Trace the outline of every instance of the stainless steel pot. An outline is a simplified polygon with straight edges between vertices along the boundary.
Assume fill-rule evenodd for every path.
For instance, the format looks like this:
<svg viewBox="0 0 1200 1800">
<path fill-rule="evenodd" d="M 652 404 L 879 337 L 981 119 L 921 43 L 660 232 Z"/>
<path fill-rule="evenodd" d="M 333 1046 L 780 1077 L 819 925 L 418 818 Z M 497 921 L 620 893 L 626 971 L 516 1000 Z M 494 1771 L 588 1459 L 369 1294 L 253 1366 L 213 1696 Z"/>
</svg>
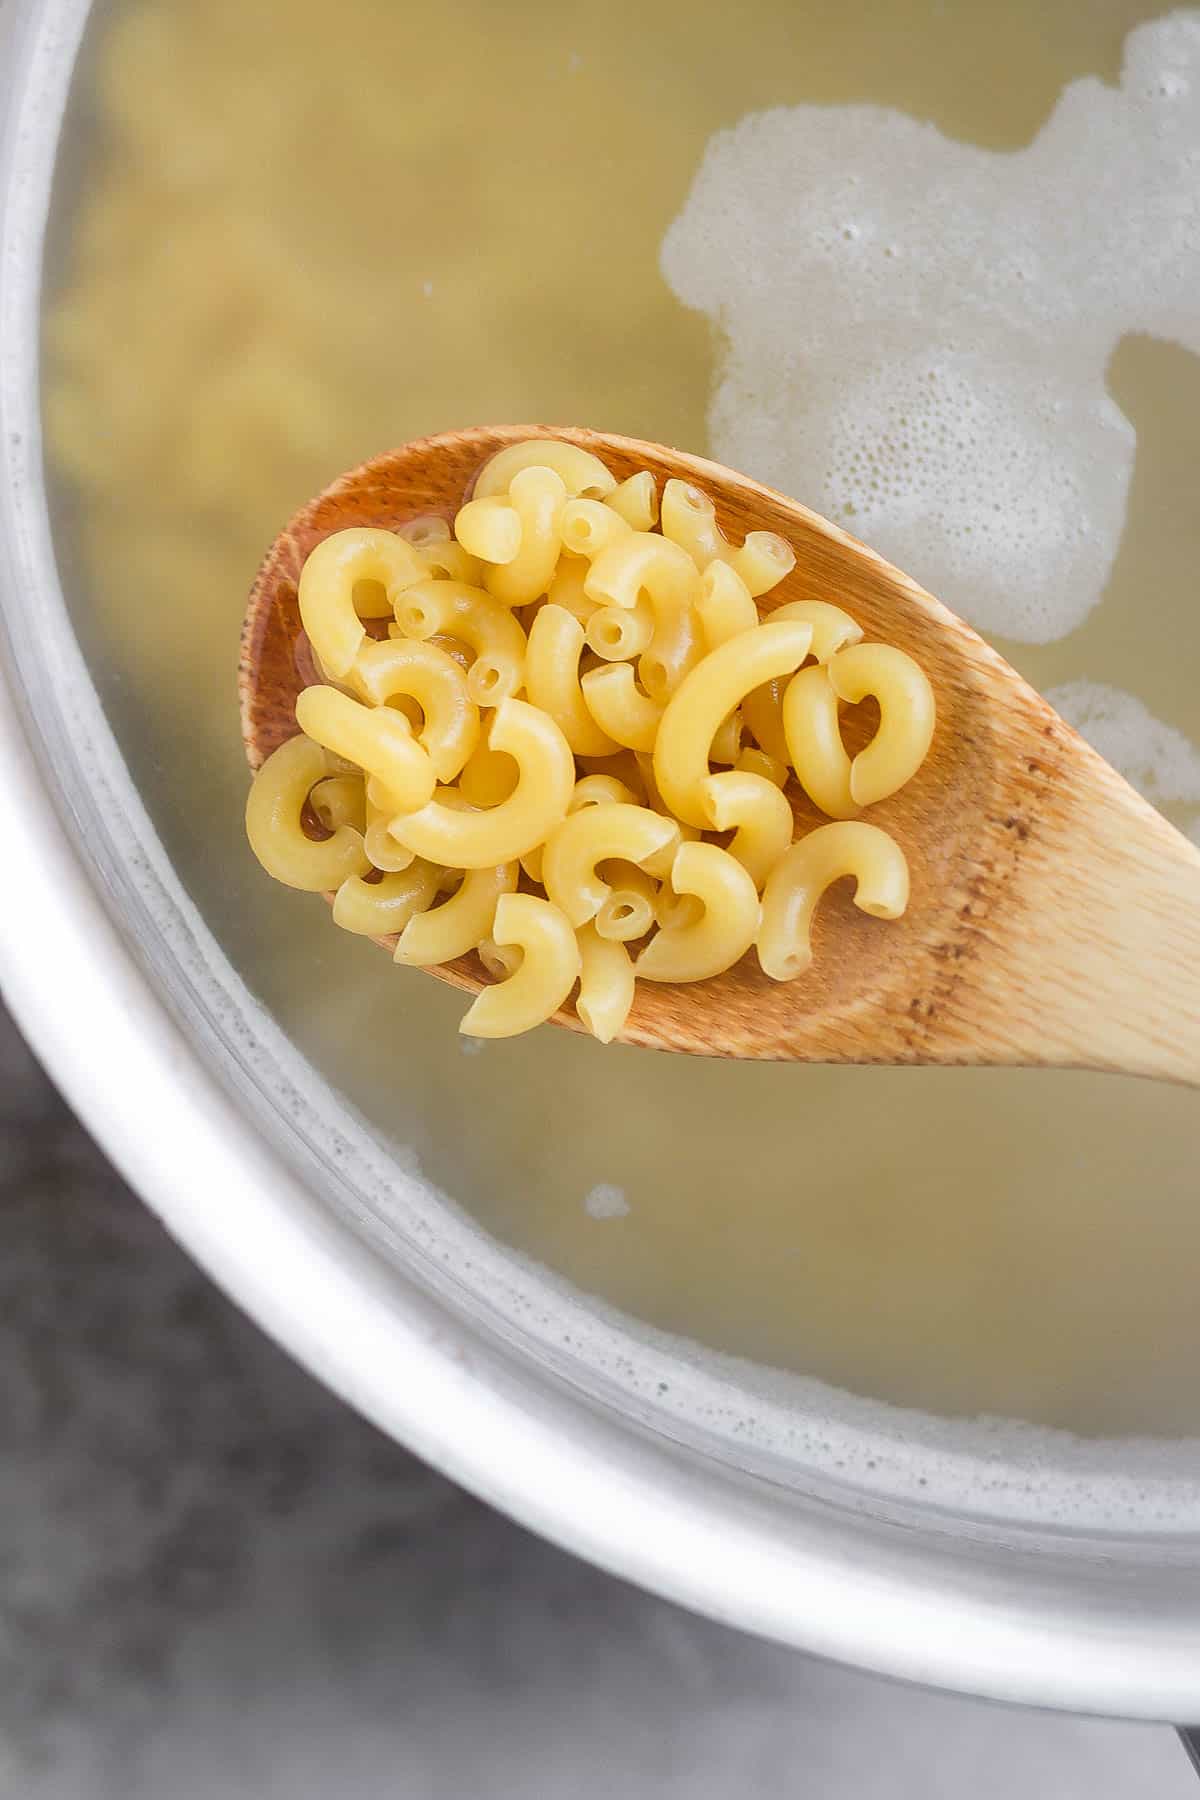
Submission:
<svg viewBox="0 0 1200 1800">
<path fill-rule="evenodd" d="M 43 237 L 69 78 L 88 9 L 85 0 L 6 0 L 0 19 L 0 589 L 7 705 L 0 709 L 0 842 L 6 847 L 0 966 L 9 1005 L 68 1097 L 129 1179 L 223 1287 L 315 1373 L 390 1433 L 517 1518 L 602 1565 L 722 1620 L 817 1653 L 917 1681 L 1020 1701 L 1154 1718 L 1200 1717 L 1200 1511 L 1176 1510 L 1170 1531 L 1128 1500 L 1140 1485 L 1195 1483 L 1195 1459 L 1130 1451 L 1128 1469 L 1080 1450 L 1062 1476 L 1074 1494 L 1122 1492 L 1124 1512 L 1073 1529 L 1005 1507 L 958 1506 L 943 1481 L 922 1498 L 922 1469 L 937 1449 L 910 1435 L 904 1483 L 872 1482 L 865 1454 L 857 1478 L 840 1478 L 818 1458 L 759 1456 L 682 1421 L 640 1390 L 549 1343 L 502 1302 L 450 1280 L 428 1249 L 397 1257 L 363 1198 L 372 1173 L 369 1146 L 349 1144 L 336 1164 L 303 1129 L 304 1094 L 266 1019 L 214 952 L 131 790 L 65 614 L 43 482 L 38 397 L 38 329 Z"/>
</svg>

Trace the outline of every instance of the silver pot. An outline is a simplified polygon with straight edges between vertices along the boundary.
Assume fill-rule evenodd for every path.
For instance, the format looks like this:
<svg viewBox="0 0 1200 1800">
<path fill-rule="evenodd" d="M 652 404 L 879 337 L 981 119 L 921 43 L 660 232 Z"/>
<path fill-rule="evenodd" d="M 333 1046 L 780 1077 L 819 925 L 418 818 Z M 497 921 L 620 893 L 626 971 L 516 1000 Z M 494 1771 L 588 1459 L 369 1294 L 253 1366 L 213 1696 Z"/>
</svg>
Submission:
<svg viewBox="0 0 1200 1800">
<path fill-rule="evenodd" d="M 0 28 L 0 596 L 8 703 L 0 711 L 0 841 L 6 848 L 0 964 L 7 999 L 31 1042 L 114 1161 L 215 1279 L 304 1364 L 387 1431 L 521 1521 L 609 1569 L 721 1620 L 814 1652 L 908 1679 L 1018 1701 L 1152 1718 L 1200 1717 L 1200 1507 L 1178 1504 L 1197 1489 L 1194 1461 L 1172 1451 L 1062 1449 L 1038 1507 L 1021 1505 L 1022 1471 L 992 1457 L 994 1506 L 955 1497 L 989 1491 L 975 1468 L 955 1487 L 955 1450 L 897 1420 L 889 1438 L 874 1415 L 841 1419 L 843 1457 L 805 1441 L 800 1418 L 786 1459 L 688 1421 L 662 1400 L 658 1347 L 625 1348 L 610 1321 L 607 1357 L 579 1355 L 537 1328 L 522 1281 L 495 1250 L 490 1280 L 472 1285 L 446 1273 L 445 1245 L 463 1224 L 416 1192 L 407 1231 L 383 1228 L 371 1195 L 412 1185 L 348 1119 L 336 1144 L 305 1129 L 323 1096 L 214 947 L 167 860 L 129 782 L 67 617 L 43 479 L 38 388 L 38 331 L 43 240 L 69 79 L 88 10 L 86 0 L 7 0 Z M 1156 1483 L 1175 1495 L 1171 1529 L 1158 1524 Z M 1081 1524 L 1055 1524 L 1052 1489 Z"/>
</svg>

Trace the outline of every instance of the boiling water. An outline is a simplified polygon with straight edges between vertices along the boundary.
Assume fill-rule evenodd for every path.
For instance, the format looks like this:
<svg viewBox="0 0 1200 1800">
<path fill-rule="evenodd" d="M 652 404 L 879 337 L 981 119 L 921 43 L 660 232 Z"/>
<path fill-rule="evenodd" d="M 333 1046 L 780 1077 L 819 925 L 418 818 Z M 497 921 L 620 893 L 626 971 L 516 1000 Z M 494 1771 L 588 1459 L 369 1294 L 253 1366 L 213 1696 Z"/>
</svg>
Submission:
<svg viewBox="0 0 1200 1800">
<path fill-rule="evenodd" d="M 81 66 L 55 237 L 55 296 L 46 321 L 45 405 L 63 558 L 78 628 L 113 726 L 166 847 L 217 940 L 305 1055 L 399 1151 L 498 1239 L 645 1325 L 871 1398 L 957 1415 L 997 1413 L 1092 1434 L 1200 1432 L 1196 1096 L 1161 1087 L 1079 1075 L 740 1067 L 601 1047 L 554 1031 L 481 1050 L 455 1034 L 462 998 L 335 932 L 320 901 L 282 893 L 253 866 L 240 832 L 245 783 L 232 689 L 238 620 L 257 560 L 279 521 L 342 466 L 417 434 L 477 421 L 557 418 L 704 448 L 843 518 L 967 613 L 1187 830 L 1200 822 L 1198 513 L 1200 34 L 1187 15 L 1135 31 L 1147 12 L 1130 0 L 826 6 L 743 0 L 734 27 L 680 0 L 579 9 L 459 0 L 434 8 L 364 0 L 157 0 L 102 12 Z"/>
</svg>

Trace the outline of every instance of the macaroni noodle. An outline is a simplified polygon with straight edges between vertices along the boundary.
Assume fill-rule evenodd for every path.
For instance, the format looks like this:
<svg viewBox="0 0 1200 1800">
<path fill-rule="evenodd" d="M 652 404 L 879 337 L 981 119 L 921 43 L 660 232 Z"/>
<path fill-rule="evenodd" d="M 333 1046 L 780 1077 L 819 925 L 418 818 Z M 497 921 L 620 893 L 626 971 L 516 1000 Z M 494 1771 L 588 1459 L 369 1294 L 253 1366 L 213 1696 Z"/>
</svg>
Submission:
<svg viewBox="0 0 1200 1800">
<path fill-rule="evenodd" d="M 427 860 L 463 869 L 488 867 L 514 860 L 545 841 L 556 824 L 565 817 L 574 782 L 574 762 L 568 743 L 554 720 L 526 702 L 507 699 L 497 709 L 490 733 L 489 748 L 510 753 L 519 767 L 516 789 L 504 800 L 486 811 L 461 812 L 434 798 L 417 810 L 397 816 L 391 823 L 392 836 Z"/>
<path fill-rule="evenodd" d="M 468 693 L 477 705 L 498 706 L 503 699 L 516 695 L 524 680 L 525 633 L 509 609 L 482 589 L 448 580 L 424 580 L 405 591 L 396 604 L 396 620 L 402 635 L 424 641 L 438 634 L 458 639 L 475 654 L 467 675 Z"/>
<path fill-rule="evenodd" d="M 353 933 L 375 937 L 384 937 L 403 931 L 412 917 L 430 906 L 437 894 L 438 870 L 419 860 L 415 860 L 406 871 L 383 874 L 377 882 L 370 883 L 357 876 L 348 877 L 337 890 L 332 909 L 335 923 Z"/>
<path fill-rule="evenodd" d="M 417 739 L 428 755 L 438 782 L 450 782 L 456 777 L 477 746 L 480 734 L 479 710 L 468 694 L 466 675 L 456 661 L 434 645 L 417 640 L 391 639 L 367 645 L 360 653 L 355 668 L 361 692 L 378 708 L 400 697 L 411 697 L 421 709 L 423 720 L 416 732 Z"/>
<path fill-rule="evenodd" d="M 754 746 L 744 746 L 734 765 L 735 769 L 762 776 L 781 789 L 785 788 L 789 775 L 787 760 L 780 760 Z"/>
<path fill-rule="evenodd" d="M 633 1003 L 635 984 L 633 964 L 623 944 L 600 935 L 596 926 L 587 923 L 576 932 L 580 961 L 580 989 L 576 1004 L 577 1015 L 589 1032 L 603 1043 L 611 1042 L 623 1026 Z"/>
<path fill-rule="evenodd" d="M 758 958 L 766 975 L 781 982 L 800 975 L 812 961 L 810 934 L 813 915 L 823 892 L 836 881 L 850 874 L 856 878 L 855 904 L 864 912 L 882 919 L 895 919 L 905 912 L 910 894 L 907 861 L 894 839 L 874 825 L 856 821 L 820 826 L 786 850 L 768 878 L 762 900 L 762 921 L 757 940 Z"/>
<path fill-rule="evenodd" d="M 309 804 L 321 825 L 332 834 L 341 825 L 348 825 L 361 833 L 366 831 L 367 815 L 365 787 L 361 773 L 332 775 L 317 784 L 309 795 Z"/>
<path fill-rule="evenodd" d="M 396 533 L 417 548 L 423 550 L 436 546 L 444 546 L 453 542 L 454 532 L 445 518 L 438 514 L 426 514 L 417 516 L 397 526 Z"/>
<path fill-rule="evenodd" d="M 759 624 L 758 610 L 749 589 L 743 579 L 727 562 L 713 561 L 703 571 L 697 607 L 707 649 L 715 649 L 730 638 Z M 778 609 L 771 617 L 779 617 Z"/>
<path fill-rule="evenodd" d="M 408 721 L 399 713 L 384 706 L 367 706 L 331 687 L 319 686 L 305 689 L 296 700 L 296 718 L 302 732 L 326 748 L 354 762 L 377 778 L 402 807 L 419 807 L 431 798 L 436 781 L 431 759 L 414 738 Z"/>
<path fill-rule="evenodd" d="M 664 709 L 637 688 L 633 669 L 628 662 L 616 662 L 605 668 L 592 670 L 581 678 L 581 689 L 587 706 L 598 726 L 617 744 L 636 751 L 651 751 L 654 747 Z"/>
<path fill-rule="evenodd" d="M 586 626 L 600 604 L 585 594 L 584 583 L 590 567 L 585 558 L 564 558 L 554 576 L 546 595 L 549 603 L 560 606 L 569 611 Z"/>
<path fill-rule="evenodd" d="M 434 908 L 416 913 L 404 927 L 394 952 L 395 962 L 417 966 L 433 966 L 467 954 L 492 933 L 497 901 L 516 889 L 518 871 L 515 861 L 498 866 L 467 871 L 455 892 Z"/>
<path fill-rule="evenodd" d="M 783 694 L 786 684 L 783 680 L 777 679 L 761 685 L 745 697 L 742 704 L 743 716 L 746 724 L 762 751 L 786 768 L 790 755 L 783 724 Z"/>
<path fill-rule="evenodd" d="M 613 860 L 606 864 L 606 879 L 610 882 L 609 892 L 597 911 L 593 924 L 601 937 L 614 941 L 627 942 L 639 939 L 647 933 L 655 921 L 658 886 L 645 869 L 625 860 Z"/>
<path fill-rule="evenodd" d="M 559 525 L 561 542 L 566 551 L 593 562 L 604 549 L 628 535 L 631 528 L 622 515 L 606 503 L 593 500 L 576 498 L 566 502 L 562 509 Z"/>
<path fill-rule="evenodd" d="M 711 843 L 695 842 L 680 845 L 671 870 L 670 883 L 676 894 L 694 896 L 703 906 L 699 918 L 676 926 L 660 927 L 635 962 L 635 973 L 653 981 L 686 982 L 708 979 L 731 967 L 750 947 L 759 928 L 760 910 L 757 888 L 745 868 L 726 851 Z"/>
<path fill-rule="evenodd" d="M 926 757 L 931 742 L 935 720 L 935 702 L 929 680 L 915 660 L 896 647 L 877 643 L 861 643 L 840 651 L 828 664 L 829 681 L 840 698 L 853 704 L 873 695 L 880 707 L 880 725 L 873 739 L 853 760 L 848 781 L 855 804 L 864 807 L 888 797 L 909 781 Z"/>
<path fill-rule="evenodd" d="M 479 558 L 469 554 L 463 545 L 454 541 L 444 542 L 433 540 L 420 547 L 420 555 L 431 578 L 446 578 L 477 587 L 482 579 L 483 565 Z"/>
<path fill-rule="evenodd" d="M 795 565 L 795 553 L 778 534 L 760 531 L 750 532 L 739 550 L 729 544 L 717 524 L 713 502 L 698 487 L 674 478 L 665 484 L 661 513 L 663 534 L 685 549 L 702 572 L 715 560 L 726 561 L 744 581 L 751 595 L 757 598 L 781 581 Z"/>
<path fill-rule="evenodd" d="M 584 700 L 579 677 L 579 658 L 584 646 L 585 631 L 576 618 L 563 608 L 547 604 L 541 609 L 530 631 L 526 656 L 526 691 L 530 701 L 555 719 L 575 755 L 606 756 L 620 747 L 597 723 Z"/>
<path fill-rule="evenodd" d="M 851 790 L 851 763 L 840 734 L 838 697 L 831 683 L 827 667 L 817 665 L 801 670 L 786 687 L 783 704 L 782 717 L 790 759 L 801 786 L 823 812 L 836 819 L 850 819 L 859 811 Z"/>
<path fill-rule="evenodd" d="M 530 466 L 549 468 L 559 475 L 569 496 L 587 496 L 602 498 L 615 490 L 617 483 L 601 459 L 582 448 L 555 439 L 532 439 L 510 446 L 496 453 L 481 469 L 473 491 L 478 498 L 509 493 L 514 475 Z"/>
<path fill-rule="evenodd" d="M 464 549 L 482 563 L 509 564 L 515 559 L 522 547 L 522 520 L 508 497 L 477 498 L 467 502 L 456 514 L 453 531 Z"/>
<path fill-rule="evenodd" d="M 295 736 L 269 755 L 253 778 L 246 805 L 246 831 L 252 850 L 267 872 L 286 885 L 305 891 L 325 892 L 337 888 L 348 876 L 366 874 L 369 865 L 361 834 L 350 825 L 341 825 L 324 841 L 315 841 L 305 833 L 301 816 L 312 789 L 329 774 L 327 757 L 319 745 L 304 736 Z"/>
<path fill-rule="evenodd" d="M 707 777 L 701 784 L 702 799 L 711 825 L 719 832 L 735 831 L 727 851 L 744 866 L 761 892 L 771 870 L 791 843 L 794 822 L 791 806 L 779 788 L 760 775 L 731 770 Z"/>
<path fill-rule="evenodd" d="M 546 1020 L 564 1004 L 580 972 L 581 955 L 574 931 L 558 908 L 549 901 L 526 894 L 506 893 L 497 902 L 491 936 L 498 946 L 518 946 L 523 953 L 520 965 L 505 979 L 480 991 L 460 1023 L 460 1033 L 481 1037 L 508 1037 L 525 1031 Z"/>
<path fill-rule="evenodd" d="M 520 524 L 520 544 L 516 554 L 500 563 L 486 563 L 484 575 L 485 588 L 506 606 L 520 606 L 535 600 L 545 593 L 553 576 L 561 549 L 559 521 L 567 491 L 562 478 L 548 467 L 531 466 L 519 471 L 511 481 L 508 500 Z"/>
<path fill-rule="evenodd" d="M 604 503 L 618 513 L 634 531 L 650 531 L 658 520 L 659 506 L 656 482 L 652 474 L 644 469 L 629 477 L 605 496 Z"/>
<path fill-rule="evenodd" d="M 638 797 L 616 776 L 604 774 L 590 774 L 577 781 L 568 808 L 568 816 L 591 805 L 623 802 L 636 805 Z M 542 885 L 543 857 L 543 846 L 538 846 L 520 859 L 522 868 L 532 881 Z"/>
<path fill-rule="evenodd" d="M 706 820 L 699 786 L 708 773 L 708 754 L 714 735 L 724 719 L 752 689 L 777 676 L 789 673 L 803 662 L 811 643 L 811 627 L 800 622 L 767 623 L 732 638 L 702 659 L 665 707 L 654 747 L 654 773 L 659 791 L 672 812 L 683 821 L 703 827 Z"/>
<path fill-rule="evenodd" d="M 597 865 L 611 857 L 642 865 L 670 845 L 675 835 L 673 823 L 649 809 L 621 802 L 587 807 L 563 820 L 546 839 L 543 859 L 543 883 L 548 894 L 575 928 L 594 918 L 611 890 L 599 873 Z"/>
<path fill-rule="evenodd" d="M 386 616 L 404 589 L 427 577 L 427 568 L 416 548 L 392 532 L 354 527 L 330 535 L 310 553 L 301 572 L 298 589 L 301 622 L 323 669 L 336 681 L 347 677 L 366 636 L 358 607 L 364 607 L 365 616 Z"/>
<path fill-rule="evenodd" d="M 772 621 L 791 619 L 809 623 L 813 633 L 810 653 L 818 663 L 827 663 L 838 651 L 862 640 L 863 630 L 851 616 L 833 604 L 817 600 L 803 600 L 782 604 L 769 614 Z"/>
<path fill-rule="evenodd" d="M 364 835 L 364 845 L 371 864 L 377 870 L 396 873 L 406 870 L 414 862 L 414 852 L 403 847 L 392 837 L 388 828 L 391 819 L 398 810 L 387 796 L 385 806 L 378 805 L 378 784 L 368 783 L 366 798 L 366 827 Z M 373 796 L 372 785 L 377 790 Z"/>
<path fill-rule="evenodd" d="M 645 596 L 640 596 L 634 608 L 628 609 L 613 605 L 595 606 L 587 622 L 585 636 L 589 648 L 606 661 L 629 660 L 639 656 L 648 649 L 654 633 L 655 623 L 653 611 Z"/>
</svg>

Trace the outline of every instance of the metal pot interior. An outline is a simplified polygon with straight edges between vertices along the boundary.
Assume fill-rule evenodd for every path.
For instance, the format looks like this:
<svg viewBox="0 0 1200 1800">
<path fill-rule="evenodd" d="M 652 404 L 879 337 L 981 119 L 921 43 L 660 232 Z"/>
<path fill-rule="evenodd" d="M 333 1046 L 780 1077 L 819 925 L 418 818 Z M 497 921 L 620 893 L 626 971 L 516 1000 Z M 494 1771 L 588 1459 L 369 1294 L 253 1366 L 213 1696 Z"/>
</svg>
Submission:
<svg viewBox="0 0 1200 1800">
<path fill-rule="evenodd" d="M 1083 1074 L 738 1067 L 601 1047 L 556 1033 L 464 1055 L 454 994 L 336 934 L 321 908 L 274 892 L 245 853 L 233 665 L 242 599 L 276 523 L 338 469 L 393 442 L 471 420 L 558 417 L 707 449 L 841 517 L 961 608 L 1186 830 L 1200 826 L 1200 709 L 1190 588 L 1200 531 L 1188 492 L 1200 415 L 1195 201 L 1179 175 L 1200 152 L 1200 17 L 1154 22 L 1137 6 L 1014 6 L 858 8 L 836 21 L 753 0 L 731 43 L 681 3 L 588 32 L 569 10 L 495 16 L 481 0 L 443 8 L 413 55 L 406 11 L 354 0 L 337 15 L 291 0 L 84 5 L 51 0 L 14 7 L 0 346 L 7 512 L 3 599 L 29 740 L 78 862 L 188 1045 L 180 1080 L 216 1077 L 247 1131 L 355 1244 L 375 1280 L 403 1282 L 521 1408 L 667 1506 L 680 1493 L 784 1558 L 788 1544 L 874 1567 L 892 1599 L 828 1638 L 800 1584 L 768 1601 L 734 1556 L 689 1585 L 658 1538 L 632 1554 L 574 1492 L 531 1512 L 519 1473 L 465 1475 L 590 1553 L 737 1621 L 923 1679 L 1148 1713 L 1184 1705 L 1200 1614 L 1200 1477 L 1194 1095 Z M 1112 1654 L 1064 1671 L 1062 1651 L 1097 1609 L 1113 1622 Z M 891 1602 L 957 1595 L 918 1653 Z M 374 1368 L 343 1382 L 370 1411 L 402 1375 Z M 1099 248 L 1058 223 L 1072 209 L 1107 220 Z M 284 1306 L 275 1327 L 305 1356 L 309 1320 Z M 1021 1633 L 1058 1646 L 1022 1668 Z"/>
</svg>

